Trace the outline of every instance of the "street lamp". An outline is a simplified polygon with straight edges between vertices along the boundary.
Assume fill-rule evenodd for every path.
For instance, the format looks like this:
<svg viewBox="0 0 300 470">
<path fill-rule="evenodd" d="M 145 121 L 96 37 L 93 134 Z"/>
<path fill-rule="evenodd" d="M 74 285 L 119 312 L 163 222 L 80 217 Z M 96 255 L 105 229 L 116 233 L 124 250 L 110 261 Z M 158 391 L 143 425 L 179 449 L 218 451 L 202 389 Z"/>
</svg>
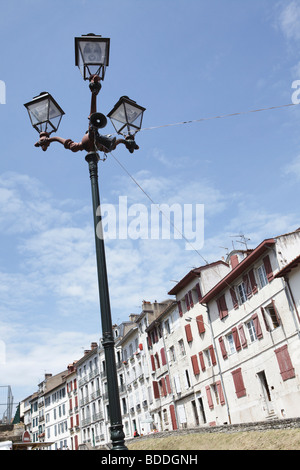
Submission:
<svg viewBox="0 0 300 470">
<path fill-rule="evenodd" d="M 126 97 L 125 101 L 121 99 L 121 103 L 126 103 L 125 114 L 122 118 L 122 138 L 118 139 L 107 135 L 100 135 L 99 130 L 107 125 L 107 117 L 101 113 L 97 112 L 96 98 L 101 88 L 100 82 L 104 79 L 105 69 L 109 62 L 109 50 L 110 40 L 94 34 L 89 34 L 75 38 L 75 63 L 80 69 L 84 79 L 89 81 L 89 87 L 91 91 L 91 101 L 88 130 L 78 144 L 72 140 L 50 135 L 57 130 L 64 112 L 49 93 L 43 92 L 25 105 L 30 117 L 32 125 L 39 133 L 39 141 L 34 144 L 45 152 L 52 142 L 59 142 L 67 149 L 75 152 L 83 150 L 87 152 L 85 159 L 89 166 L 93 207 L 94 226 L 99 295 L 102 326 L 102 344 L 104 348 L 107 376 L 110 421 L 111 425 L 110 430 L 113 450 L 126 450 L 122 421 L 115 356 L 108 283 L 104 242 L 102 228 L 102 218 L 100 210 L 100 201 L 98 181 L 98 162 L 100 158 L 97 151 L 108 153 L 115 149 L 120 143 L 124 144 L 130 153 L 139 148 L 134 139 L 135 133 L 140 129 L 143 113 L 145 109 Z M 110 114 L 116 111 L 116 105 Z M 117 113 L 116 119 L 121 119 Z M 133 117 L 135 112 L 137 117 Z"/>
</svg>

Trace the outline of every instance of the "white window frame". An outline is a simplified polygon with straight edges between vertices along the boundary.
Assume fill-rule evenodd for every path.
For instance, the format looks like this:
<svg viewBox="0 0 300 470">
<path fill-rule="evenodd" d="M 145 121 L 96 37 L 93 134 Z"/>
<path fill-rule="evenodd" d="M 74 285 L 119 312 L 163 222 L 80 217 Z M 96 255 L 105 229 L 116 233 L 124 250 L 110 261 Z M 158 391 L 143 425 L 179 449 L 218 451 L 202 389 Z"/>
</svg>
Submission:
<svg viewBox="0 0 300 470">
<path fill-rule="evenodd" d="M 251 343 L 255 342 L 257 340 L 257 336 L 253 320 L 251 319 L 250 321 L 246 322 L 246 325 L 248 333 L 249 338 Z"/>
<path fill-rule="evenodd" d="M 245 303 L 247 300 L 247 294 L 245 285 L 243 281 L 241 283 L 237 285 L 237 289 L 239 298 L 241 304 Z"/>
<path fill-rule="evenodd" d="M 229 354 L 232 355 L 232 354 L 236 353 L 236 349 L 233 335 L 232 333 L 228 333 L 230 334 L 226 335 L 226 339 L 229 347 Z"/>
<path fill-rule="evenodd" d="M 256 270 L 257 276 L 259 283 L 260 288 L 262 288 L 269 283 L 268 282 L 268 281 L 265 269 L 264 264 L 261 264 Z"/>
</svg>

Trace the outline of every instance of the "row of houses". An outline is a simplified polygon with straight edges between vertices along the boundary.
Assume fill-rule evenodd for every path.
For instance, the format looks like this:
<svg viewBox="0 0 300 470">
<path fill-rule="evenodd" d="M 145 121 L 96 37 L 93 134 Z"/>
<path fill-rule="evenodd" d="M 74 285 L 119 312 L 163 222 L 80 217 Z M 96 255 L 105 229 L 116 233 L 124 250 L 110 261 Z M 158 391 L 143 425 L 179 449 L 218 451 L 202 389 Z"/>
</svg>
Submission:
<svg viewBox="0 0 300 470">
<path fill-rule="evenodd" d="M 168 298 L 161 302 L 143 302 L 142 311 L 137 315 L 130 315 L 129 320 L 114 326 L 116 360 L 120 400 L 125 437 L 132 438 L 136 431 L 140 435 L 189 427 L 211 426 L 299 417 L 300 385 L 300 229 L 293 232 L 264 240 L 254 249 L 233 250 L 226 259 L 207 264 L 188 272 L 168 293 Z M 77 449 L 82 445 L 97 447 L 109 444 L 109 409 L 104 351 L 100 341 L 91 344 L 81 359 L 71 364 L 62 372 L 56 375 L 47 374 L 35 393 L 22 402 L 21 411 L 26 429 L 30 431 L 33 442 L 43 442 L 52 449 Z"/>
</svg>

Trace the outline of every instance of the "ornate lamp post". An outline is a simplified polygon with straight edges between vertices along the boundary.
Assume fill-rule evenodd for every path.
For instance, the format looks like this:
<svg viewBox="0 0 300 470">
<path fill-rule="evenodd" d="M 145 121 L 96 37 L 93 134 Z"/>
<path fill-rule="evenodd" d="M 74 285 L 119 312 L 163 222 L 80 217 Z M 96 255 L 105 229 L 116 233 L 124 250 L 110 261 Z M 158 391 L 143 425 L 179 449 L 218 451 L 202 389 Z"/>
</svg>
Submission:
<svg viewBox="0 0 300 470">
<path fill-rule="evenodd" d="M 49 93 L 44 92 L 24 105 L 27 109 L 32 125 L 39 133 L 39 140 L 35 145 L 45 151 L 53 141 L 63 144 L 65 148 L 75 152 L 83 150 L 87 152 L 85 159 L 89 166 L 93 208 L 96 254 L 102 328 L 102 343 L 104 348 L 106 365 L 108 390 L 111 438 L 113 450 L 127 450 L 123 429 L 116 366 L 107 273 L 104 242 L 103 238 L 98 181 L 98 163 L 100 159 L 98 151 L 108 153 L 115 149 L 122 142 L 131 153 L 139 148 L 135 142 L 135 135 L 141 128 L 143 113 L 146 110 L 127 97 L 122 97 L 108 115 L 111 119 L 114 125 L 121 124 L 114 129 L 124 137 L 119 139 L 106 135 L 100 135 L 99 130 L 107 125 L 107 118 L 97 111 L 96 98 L 101 88 L 101 82 L 104 78 L 106 68 L 109 62 L 109 50 L 110 40 L 93 34 L 90 34 L 75 38 L 75 63 L 80 69 L 84 79 L 89 81 L 89 87 L 91 91 L 91 103 L 89 119 L 89 128 L 79 143 L 50 134 L 57 131 L 64 112 Z"/>
</svg>

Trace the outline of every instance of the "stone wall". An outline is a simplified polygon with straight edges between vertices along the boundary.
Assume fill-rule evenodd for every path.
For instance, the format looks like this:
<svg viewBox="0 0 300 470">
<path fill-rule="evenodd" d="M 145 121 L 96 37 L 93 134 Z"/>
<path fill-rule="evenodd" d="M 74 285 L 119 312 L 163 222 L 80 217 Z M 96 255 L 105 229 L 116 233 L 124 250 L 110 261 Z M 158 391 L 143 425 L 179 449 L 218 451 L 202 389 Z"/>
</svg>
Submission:
<svg viewBox="0 0 300 470">
<path fill-rule="evenodd" d="M 159 432 L 139 437 L 134 439 L 126 440 L 126 444 L 135 441 L 136 439 L 159 438 L 168 437 L 173 434 L 178 435 L 178 434 L 185 435 L 193 433 L 232 433 L 236 432 L 257 431 L 264 431 L 278 429 L 289 429 L 300 428 L 300 418 L 293 418 L 289 419 L 271 420 L 257 422 L 217 426 L 198 427 L 196 428 L 181 429 L 174 431 L 167 431 Z"/>
<path fill-rule="evenodd" d="M 0 441 L 4 441 L 8 440 L 14 442 L 19 442 L 22 440 L 22 436 L 25 428 L 24 429 L 24 424 L 20 423 L 21 424 L 14 424 L 16 425 L 10 424 L 4 425 L 0 425 Z"/>
</svg>

